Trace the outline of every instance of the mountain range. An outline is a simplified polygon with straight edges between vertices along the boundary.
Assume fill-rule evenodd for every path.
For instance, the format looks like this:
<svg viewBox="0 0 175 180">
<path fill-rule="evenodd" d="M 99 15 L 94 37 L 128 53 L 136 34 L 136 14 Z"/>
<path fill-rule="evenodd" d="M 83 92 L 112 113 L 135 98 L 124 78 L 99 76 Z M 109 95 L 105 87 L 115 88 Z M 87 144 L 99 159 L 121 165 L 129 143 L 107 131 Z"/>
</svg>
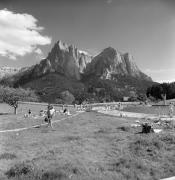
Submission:
<svg viewBox="0 0 175 180">
<path fill-rule="evenodd" d="M 15 73 L 13 70 L 10 77 L 10 73 L 2 79 L 1 83 L 6 83 L 9 85 L 16 87 L 21 86 L 27 88 L 29 87 L 36 90 L 40 95 L 44 101 L 54 101 L 59 98 L 60 93 L 67 90 L 73 94 L 73 95 L 77 95 L 77 92 L 92 93 L 93 95 L 98 87 L 105 90 L 108 95 L 109 87 L 113 86 L 113 90 L 115 89 L 118 94 L 127 95 L 128 90 L 131 91 L 144 92 L 145 89 L 153 83 L 152 79 L 141 71 L 137 66 L 132 55 L 128 53 L 122 53 L 111 47 L 106 48 L 100 53 L 94 57 L 88 53 L 79 49 L 73 45 L 69 45 L 60 41 L 58 41 L 53 47 L 50 52 L 46 58 L 42 60 L 37 64 L 27 68 L 17 69 Z M 1 75 L 1 68 L 0 73 Z"/>
</svg>

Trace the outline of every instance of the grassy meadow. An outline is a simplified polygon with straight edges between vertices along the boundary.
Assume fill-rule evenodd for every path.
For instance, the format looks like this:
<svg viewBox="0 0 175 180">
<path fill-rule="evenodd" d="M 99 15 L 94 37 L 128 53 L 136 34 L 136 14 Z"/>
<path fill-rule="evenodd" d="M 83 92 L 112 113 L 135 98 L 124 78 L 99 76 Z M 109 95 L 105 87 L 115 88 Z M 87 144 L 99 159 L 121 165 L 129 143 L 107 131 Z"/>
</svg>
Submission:
<svg viewBox="0 0 175 180">
<path fill-rule="evenodd" d="M 53 124 L 53 129 L 46 127 L 35 128 L 18 132 L 12 132 L 0 133 L 0 179 L 4 180 L 8 179 L 13 180 L 66 180 L 70 179 L 75 180 L 123 180 L 127 179 L 136 180 L 148 180 L 165 178 L 175 175 L 175 133 L 174 129 L 166 129 L 161 133 L 141 134 L 141 127 L 135 128 L 130 126 L 137 119 L 129 118 L 121 118 L 102 114 L 95 112 L 85 112 L 78 115 Z M 47 107 L 35 105 L 24 105 L 19 108 L 17 116 L 13 115 L 13 109 L 6 105 L 1 104 L 0 114 L 0 130 L 19 128 L 29 126 L 43 122 L 43 118 L 24 118 L 24 115 L 30 108 L 34 114 L 38 114 L 40 110 Z M 58 114 L 54 117 L 54 120 L 60 119 L 66 116 Z M 71 109 L 73 115 L 76 112 Z"/>
</svg>

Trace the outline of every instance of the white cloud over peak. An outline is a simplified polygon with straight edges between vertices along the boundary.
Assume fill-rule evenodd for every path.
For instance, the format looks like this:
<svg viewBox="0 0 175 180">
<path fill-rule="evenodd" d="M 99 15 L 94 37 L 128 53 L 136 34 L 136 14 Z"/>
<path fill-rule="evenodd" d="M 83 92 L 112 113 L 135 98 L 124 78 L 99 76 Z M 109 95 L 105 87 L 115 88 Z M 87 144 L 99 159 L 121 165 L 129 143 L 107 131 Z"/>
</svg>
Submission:
<svg viewBox="0 0 175 180">
<path fill-rule="evenodd" d="M 36 53 L 36 59 L 40 60 L 43 59 L 44 59 L 44 55 L 41 49 L 39 48 L 37 48 L 37 50 L 36 48 L 34 52 Z"/>
<path fill-rule="evenodd" d="M 38 22 L 36 18 L 29 14 L 21 14 L 12 12 L 7 9 L 2 9 L 4 10 L 0 10 L 0 55 L 3 56 L 8 57 L 8 58 L 13 60 L 17 59 L 18 56 L 23 56 L 25 55 L 33 52 L 41 55 L 42 53 L 41 49 L 40 49 L 36 46 L 40 45 L 46 45 L 51 43 L 51 38 L 47 36 L 44 36 L 40 34 L 41 32 L 44 28 L 40 26 L 37 25 L 37 21 Z"/>
<path fill-rule="evenodd" d="M 39 54 L 37 55 L 42 55 L 44 53 L 40 50 L 42 49 L 37 48 L 35 51 L 35 53 Z"/>
</svg>

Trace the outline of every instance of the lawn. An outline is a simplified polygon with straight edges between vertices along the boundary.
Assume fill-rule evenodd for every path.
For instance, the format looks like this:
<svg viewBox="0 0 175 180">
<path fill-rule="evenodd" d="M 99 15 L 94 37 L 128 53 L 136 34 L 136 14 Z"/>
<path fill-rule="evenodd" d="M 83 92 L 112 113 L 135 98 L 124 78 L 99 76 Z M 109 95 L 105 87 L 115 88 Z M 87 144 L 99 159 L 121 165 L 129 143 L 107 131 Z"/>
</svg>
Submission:
<svg viewBox="0 0 175 180">
<path fill-rule="evenodd" d="M 44 117 L 39 116 L 40 112 L 40 110 L 46 110 L 47 108 L 47 106 L 43 105 L 36 105 L 20 104 L 18 109 L 18 113 L 16 116 L 12 113 L 14 112 L 13 108 L 9 106 L 6 104 L 0 104 L 0 131 L 3 130 L 13 129 L 18 128 L 30 127 L 36 125 L 44 123 Z M 57 113 L 53 120 L 61 119 L 65 117 L 65 116 L 58 113 Z M 32 116 L 27 118 L 24 117 L 25 114 L 29 114 L 28 113 L 29 108 L 32 112 Z M 75 110 L 71 109 L 70 110 L 73 115 L 75 112 Z M 61 108 L 57 107 L 53 107 L 57 110 L 61 110 Z"/>
<path fill-rule="evenodd" d="M 168 177 L 175 175 L 175 133 L 173 129 L 164 130 L 163 133 L 157 134 L 140 134 L 141 128 L 131 128 L 130 124 L 135 122 L 135 119 L 129 118 L 120 118 L 101 114 L 94 112 L 85 112 L 76 116 L 54 124 L 54 128 L 53 129 L 46 127 L 35 128 L 19 132 L 0 133 L 0 173 L 1 179 L 22 180 L 55 180 L 66 180 L 70 179 L 77 180 L 108 180 L 112 179 L 123 180 L 127 179 L 136 180 L 147 180 L 158 179 Z M 15 115 L 9 114 L 0 115 L 1 123 L 5 120 L 12 123 L 17 120 L 26 125 L 31 125 L 34 121 L 30 121 L 26 124 L 26 119 L 22 118 L 22 116 L 30 106 L 26 106 L 26 108 L 22 108 L 16 118 Z M 32 112 L 37 114 L 42 107 L 38 107 L 33 106 Z M 56 119 L 62 118 L 58 114 L 55 118 Z M 1 126 L 1 130 L 8 127 Z M 7 106 L 3 112 L 7 111 Z M 7 113 L 11 113 L 10 109 Z"/>
</svg>

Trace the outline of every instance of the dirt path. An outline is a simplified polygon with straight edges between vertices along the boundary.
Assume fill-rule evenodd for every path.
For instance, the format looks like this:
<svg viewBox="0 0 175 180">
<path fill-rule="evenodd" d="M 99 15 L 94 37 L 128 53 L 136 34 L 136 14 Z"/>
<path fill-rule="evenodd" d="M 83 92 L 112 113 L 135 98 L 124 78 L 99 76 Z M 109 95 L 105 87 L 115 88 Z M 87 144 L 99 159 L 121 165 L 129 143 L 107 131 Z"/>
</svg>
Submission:
<svg viewBox="0 0 175 180">
<path fill-rule="evenodd" d="M 40 124 L 28 127 L 20 128 L 5 130 L 1 130 L 0 133 L 13 132 L 17 132 L 30 129 L 35 128 L 42 126 L 44 126 L 48 124 L 49 123 L 43 123 L 41 124 Z M 66 116 L 66 117 L 61 119 L 52 121 L 52 125 L 54 123 L 57 123 L 66 119 L 69 119 L 78 115 L 81 113 L 85 112 L 83 111 L 79 112 L 77 112 L 77 113 L 70 116 Z"/>
</svg>

